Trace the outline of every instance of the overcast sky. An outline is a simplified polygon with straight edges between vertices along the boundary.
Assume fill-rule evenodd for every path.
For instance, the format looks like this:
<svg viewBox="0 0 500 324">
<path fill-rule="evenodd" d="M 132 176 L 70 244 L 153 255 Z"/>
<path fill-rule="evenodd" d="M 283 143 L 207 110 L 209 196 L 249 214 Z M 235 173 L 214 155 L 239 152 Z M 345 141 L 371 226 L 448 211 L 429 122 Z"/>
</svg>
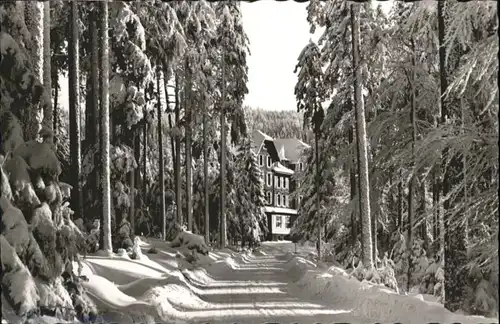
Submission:
<svg viewBox="0 0 500 324">
<path fill-rule="evenodd" d="M 306 19 L 307 15 L 306 11 L 307 3 L 298 3 L 294 1 L 279 1 L 263 0 L 252 3 L 242 2 L 242 11 L 244 28 L 249 38 L 251 55 L 248 59 L 249 73 L 249 80 L 248 84 L 249 92 L 245 99 L 245 104 L 255 108 L 259 107 L 268 110 L 296 110 L 296 103 L 294 93 L 294 88 L 298 77 L 293 72 L 299 55 L 301 51 L 311 38 L 316 42 L 321 34 L 310 35 L 309 30 L 309 25 Z M 390 1 L 385 1 L 384 9 L 390 9 Z"/>
<path fill-rule="evenodd" d="M 307 3 L 300 3 L 293 1 L 286 2 L 263 0 L 252 3 L 241 2 L 244 28 L 249 38 L 251 55 L 248 59 L 249 73 L 249 80 L 248 84 L 249 92 L 245 99 L 245 104 L 255 108 L 259 107 L 268 110 L 296 110 L 296 104 L 294 90 L 297 78 L 293 72 L 300 52 L 312 36 L 309 32 L 309 25 L 306 19 L 307 15 L 306 11 Z M 316 41 L 319 35 L 314 35 Z"/>
</svg>

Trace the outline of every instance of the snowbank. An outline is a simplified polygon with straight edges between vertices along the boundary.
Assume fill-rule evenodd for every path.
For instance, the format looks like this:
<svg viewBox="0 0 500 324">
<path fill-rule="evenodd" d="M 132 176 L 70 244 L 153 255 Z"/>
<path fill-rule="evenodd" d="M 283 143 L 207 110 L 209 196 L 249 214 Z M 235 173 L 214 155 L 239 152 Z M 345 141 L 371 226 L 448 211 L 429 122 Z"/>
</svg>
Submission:
<svg viewBox="0 0 500 324">
<path fill-rule="evenodd" d="M 285 268 L 287 272 L 289 278 L 293 281 L 297 281 L 301 278 L 310 270 L 316 268 L 316 265 L 312 262 L 301 257 L 293 257 L 289 259 L 289 261 L 285 264 Z"/>
<path fill-rule="evenodd" d="M 378 286 L 365 281 L 361 282 L 347 274 L 345 270 L 337 267 L 330 267 L 326 272 L 317 270 L 313 263 L 300 257 L 294 257 L 287 264 L 290 276 L 297 278 L 295 286 L 290 289 L 298 294 L 306 294 L 312 298 L 317 298 L 342 308 L 351 309 L 353 316 L 370 319 L 374 321 L 414 323 L 436 322 L 443 323 L 459 322 L 463 323 L 496 322 L 489 319 L 476 316 L 466 316 L 452 313 L 431 299 L 422 295 L 400 295 L 383 286 Z"/>
<path fill-rule="evenodd" d="M 179 236 L 175 245 L 179 244 L 175 249 L 169 242 L 139 239 L 137 243 L 143 251 L 155 247 L 156 252 L 138 260 L 133 260 L 119 255 L 99 256 L 89 256 L 84 259 L 80 268 L 81 274 L 87 277 L 89 281 L 84 283 L 84 287 L 102 314 L 103 320 L 109 322 L 131 323 L 136 322 L 149 323 L 160 318 L 157 322 L 180 323 L 192 322 L 193 318 L 202 316 L 205 309 L 215 309 L 226 306 L 206 302 L 202 297 L 208 295 L 217 295 L 224 291 L 246 290 L 240 287 L 247 281 L 233 281 L 225 283 L 218 280 L 212 276 L 225 276 L 225 273 L 232 272 L 251 262 L 254 257 L 250 253 L 240 254 L 228 249 L 212 252 L 206 251 L 206 255 L 199 253 L 197 249 L 202 241 L 198 240 L 195 235 L 186 232 Z M 204 267 L 199 266 L 193 269 L 184 267 L 184 263 L 192 250 L 197 255 L 208 260 Z M 79 267 L 75 263 L 74 268 L 76 273 Z"/>
</svg>

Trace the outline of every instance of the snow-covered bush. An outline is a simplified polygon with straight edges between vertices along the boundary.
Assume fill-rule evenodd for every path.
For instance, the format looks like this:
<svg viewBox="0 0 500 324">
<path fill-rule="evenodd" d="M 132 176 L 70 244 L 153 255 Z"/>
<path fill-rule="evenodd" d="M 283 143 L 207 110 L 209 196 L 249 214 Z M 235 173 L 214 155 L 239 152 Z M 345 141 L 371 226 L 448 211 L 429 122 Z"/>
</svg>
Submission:
<svg viewBox="0 0 500 324">
<path fill-rule="evenodd" d="M 362 261 L 360 261 L 350 274 L 349 277 L 354 277 L 360 281 L 367 281 L 379 285 L 383 285 L 399 293 L 399 290 L 394 270 L 394 263 L 388 258 L 386 253 L 381 261 L 381 267 L 375 267 L 367 268 L 363 266 Z"/>
<path fill-rule="evenodd" d="M 346 269 L 354 268 L 356 264 L 360 261 L 361 257 L 361 243 L 358 239 L 355 244 L 355 248 L 352 248 L 350 244 L 347 242 L 341 247 L 337 253 L 336 260 Z"/>
<path fill-rule="evenodd" d="M 139 244 L 140 242 L 139 236 L 138 238 L 137 235 L 134 239 L 134 242 L 132 247 L 131 248 L 130 258 L 132 259 L 139 260 L 143 259 L 143 256 L 142 251 Z"/>
<path fill-rule="evenodd" d="M 416 287 L 415 289 L 418 291 L 421 289 L 417 288 L 420 287 L 424 276 L 426 271 L 429 266 L 429 262 L 426 251 L 423 248 L 424 240 L 413 240 L 412 248 L 410 256 L 410 265 L 409 263 L 410 268 L 409 272 L 410 272 L 410 288 Z"/>
<path fill-rule="evenodd" d="M 122 219 L 121 223 L 120 224 L 117 228 L 114 236 L 113 245 L 116 248 L 122 248 L 126 250 L 132 248 L 133 244 L 132 240 L 130 237 L 131 231 L 131 227 L 130 222 L 126 219 Z"/>
<path fill-rule="evenodd" d="M 182 231 L 184 232 L 179 233 L 175 239 L 171 242 L 171 246 L 175 248 L 180 247 L 185 247 L 189 250 L 194 251 L 203 255 L 208 255 L 209 249 L 205 242 L 203 237 L 201 235 L 197 235 L 187 231 Z"/>
<path fill-rule="evenodd" d="M 100 221 L 99 219 L 95 219 L 89 234 L 86 238 L 86 250 L 88 253 L 92 253 L 96 252 L 99 248 L 100 228 Z"/>
<path fill-rule="evenodd" d="M 439 265 L 434 258 L 430 258 L 428 261 L 428 266 L 425 270 L 424 274 L 422 276 L 420 284 L 419 292 L 423 294 L 434 294 L 434 287 L 437 283 L 436 275 L 440 266 Z"/>
</svg>

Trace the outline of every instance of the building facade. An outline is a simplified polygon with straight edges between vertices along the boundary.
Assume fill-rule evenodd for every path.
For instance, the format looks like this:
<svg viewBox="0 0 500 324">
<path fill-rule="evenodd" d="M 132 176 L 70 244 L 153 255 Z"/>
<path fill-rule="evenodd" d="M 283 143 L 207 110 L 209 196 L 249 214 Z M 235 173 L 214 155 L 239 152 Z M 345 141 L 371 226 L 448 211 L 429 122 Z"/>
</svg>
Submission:
<svg viewBox="0 0 500 324">
<path fill-rule="evenodd" d="M 265 211 L 267 218 L 269 229 L 269 234 L 266 240 L 278 240 L 287 239 L 292 225 L 298 215 L 297 209 L 300 203 L 300 196 L 296 199 L 292 199 L 291 194 L 296 188 L 293 178 L 295 172 L 303 169 L 302 151 L 310 146 L 297 139 L 275 139 L 257 130 L 253 131 L 253 149 L 256 154 L 263 179 L 266 202 Z"/>
</svg>

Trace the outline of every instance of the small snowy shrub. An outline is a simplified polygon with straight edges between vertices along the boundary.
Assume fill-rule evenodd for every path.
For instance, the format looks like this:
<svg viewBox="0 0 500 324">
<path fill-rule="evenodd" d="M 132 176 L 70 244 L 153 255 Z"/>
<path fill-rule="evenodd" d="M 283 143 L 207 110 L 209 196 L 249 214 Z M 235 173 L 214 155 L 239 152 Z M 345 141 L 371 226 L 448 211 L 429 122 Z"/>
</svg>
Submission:
<svg viewBox="0 0 500 324">
<path fill-rule="evenodd" d="M 436 263 L 435 258 L 431 258 L 428 260 L 429 264 L 427 268 L 422 276 L 420 284 L 419 292 L 423 294 L 434 294 L 434 286 L 435 286 L 437 282 L 436 278 L 436 274 L 440 264 Z"/>
<path fill-rule="evenodd" d="M 381 266 L 378 270 L 382 283 L 387 287 L 392 289 L 398 293 L 399 295 L 399 290 L 395 274 L 394 267 L 394 262 L 390 259 L 388 258 L 387 253 L 388 252 L 384 252 L 384 257 L 381 262 Z"/>
<path fill-rule="evenodd" d="M 115 237 L 115 241 L 113 245 L 116 247 L 125 249 L 126 250 L 132 248 L 133 244 L 133 243 L 130 237 L 131 230 L 131 226 L 127 219 L 123 219 L 120 224 L 116 232 Z"/>
<path fill-rule="evenodd" d="M 444 303 L 444 298 L 443 294 L 444 288 L 444 279 L 445 281 L 444 267 L 442 263 L 440 263 L 437 269 L 435 274 L 435 278 L 436 282 L 433 288 L 433 295 L 438 298 L 438 302 L 443 303 Z"/>
<path fill-rule="evenodd" d="M 193 234 L 185 231 L 183 231 L 172 241 L 171 246 L 175 248 L 176 247 L 186 246 L 189 250 L 193 250 L 204 255 L 208 255 L 209 251 L 208 247 L 205 243 L 204 238 L 200 235 Z"/>
<path fill-rule="evenodd" d="M 494 297 L 495 295 L 495 290 L 490 282 L 483 278 L 479 283 L 475 289 L 473 294 L 473 298 L 471 308 L 471 313 L 477 315 L 485 316 L 490 317 L 498 317 L 498 304 Z"/>
<path fill-rule="evenodd" d="M 390 288 L 399 293 L 399 290 L 395 276 L 394 270 L 393 268 L 394 264 L 391 260 L 387 258 L 387 252 L 381 262 L 381 267 L 377 268 L 373 267 L 367 269 L 363 265 L 361 260 L 358 264 L 353 270 L 348 277 L 353 277 L 360 281 L 367 281 L 374 284 L 379 285 L 383 285 L 386 287 Z"/>
<path fill-rule="evenodd" d="M 337 253 L 336 259 L 338 260 L 345 269 L 349 269 L 350 268 L 354 269 L 356 264 L 358 264 L 360 260 L 361 254 L 361 243 L 358 239 L 355 244 L 355 248 L 354 249 L 349 245 L 345 245 L 343 249 Z"/>
<path fill-rule="evenodd" d="M 130 257 L 133 259 L 139 260 L 144 257 L 143 256 L 142 251 L 139 244 L 139 237 L 136 236 L 134 239 L 134 243 L 132 247 L 132 251 Z"/>
<path fill-rule="evenodd" d="M 93 225 L 93 227 L 90 232 L 86 239 L 86 248 L 88 253 L 95 253 L 99 248 L 100 228 L 100 221 L 99 219 L 95 219 Z"/>
<path fill-rule="evenodd" d="M 126 250 L 122 248 L 119 248 L 117 251 L 117 255 L 121 257 L 129 257 L 129 255 L 128 255 Z"/>
</svg>

